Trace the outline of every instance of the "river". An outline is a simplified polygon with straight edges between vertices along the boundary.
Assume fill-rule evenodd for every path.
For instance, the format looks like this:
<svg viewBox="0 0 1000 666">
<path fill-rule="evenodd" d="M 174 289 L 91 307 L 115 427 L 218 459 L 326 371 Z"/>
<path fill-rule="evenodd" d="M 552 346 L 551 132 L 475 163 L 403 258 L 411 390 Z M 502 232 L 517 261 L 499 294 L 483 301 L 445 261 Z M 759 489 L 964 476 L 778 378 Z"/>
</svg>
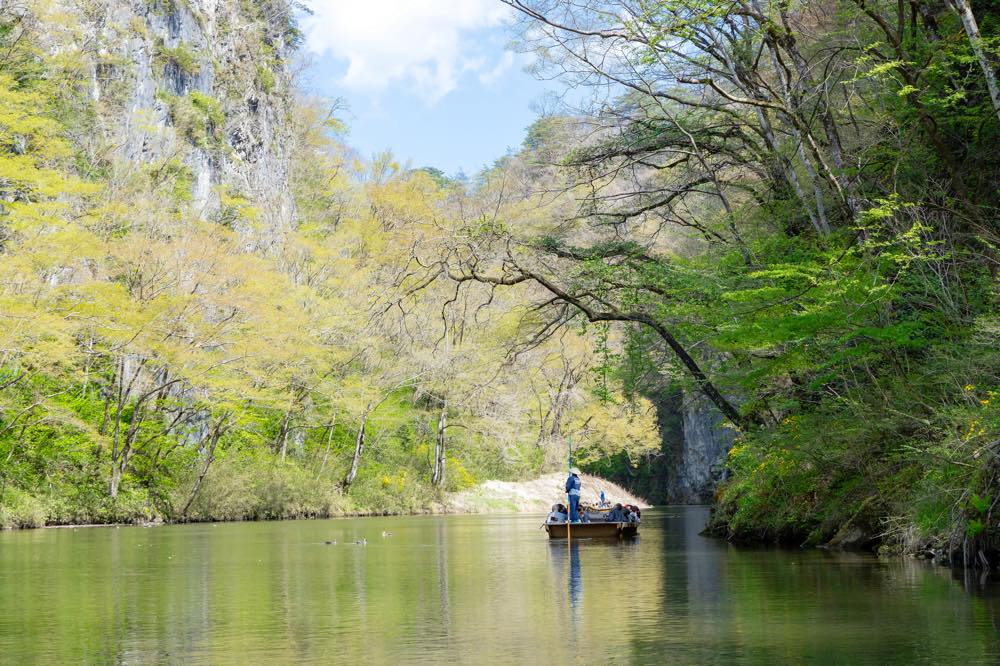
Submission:
<svg viewBox="0 0 1000 666">
<path fill-rule="evenodd" d="M 303 663 L 606 664 L 610 663 L 745 664 L 818 663 L 840 664 L 1000 663 L 1000 586 L 994 582 L 913 561 L 805 550 L 749 549 L 698 536 L 708 511 L 681 507 L 646 512 L 638 539 L 624 542 L 548 542 L 537 515 L 429 516 L 231 524 L 35 530 L 0 534 L 0 663 L 79 663 L 280 664 Z"/>
</svg>

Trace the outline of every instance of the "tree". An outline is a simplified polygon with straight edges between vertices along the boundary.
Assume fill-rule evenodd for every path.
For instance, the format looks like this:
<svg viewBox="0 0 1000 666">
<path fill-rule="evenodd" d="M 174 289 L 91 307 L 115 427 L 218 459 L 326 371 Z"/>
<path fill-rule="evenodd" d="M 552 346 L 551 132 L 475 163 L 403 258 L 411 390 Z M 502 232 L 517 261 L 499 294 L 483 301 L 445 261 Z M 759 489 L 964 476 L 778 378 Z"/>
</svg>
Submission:
<svg viewBox="0 0 1000 666">
<path fill-rule="evenodd" d="M 960 17 L 971 47 L 976 56 L 984 77 L 995 112 L 1000 116 L 1000 86 L 998 86 L 994 65 L 983 45 L 977 21 L 968 0 L 951 0 L 947 3 Z"/>
</svg>

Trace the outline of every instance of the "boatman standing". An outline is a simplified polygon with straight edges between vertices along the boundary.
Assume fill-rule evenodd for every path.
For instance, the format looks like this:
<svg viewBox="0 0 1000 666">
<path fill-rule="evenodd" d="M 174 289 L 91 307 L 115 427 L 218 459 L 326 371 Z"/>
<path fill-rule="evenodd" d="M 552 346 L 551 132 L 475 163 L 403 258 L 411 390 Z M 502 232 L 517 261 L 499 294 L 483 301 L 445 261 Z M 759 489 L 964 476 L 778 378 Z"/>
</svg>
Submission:
<svg viewBox="0 0 1000 666">
<path fill-rule="evenodd" d="M 570 510 L 570 522 L 579 522 L 579 516 L 578 509 L 582 485 L 579 476 L 580 471 L 576 468 L 572 468 L 565 484 L 565 489 L 569 498 Z"/>
</svg>

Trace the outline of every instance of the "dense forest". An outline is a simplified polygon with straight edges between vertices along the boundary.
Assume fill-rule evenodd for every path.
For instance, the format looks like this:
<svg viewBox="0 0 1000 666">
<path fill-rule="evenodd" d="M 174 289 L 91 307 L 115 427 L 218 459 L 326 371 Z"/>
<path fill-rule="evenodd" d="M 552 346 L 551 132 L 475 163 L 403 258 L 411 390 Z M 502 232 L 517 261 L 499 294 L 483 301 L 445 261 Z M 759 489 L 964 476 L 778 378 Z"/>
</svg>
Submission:
<svg viewBox="0 0 1000 666">
<path fill-rule="evenodd" d="M 997 558 L 1000 476 L 998 260 L 1000 179 L 1000 3 L 914 0 L 509 0 L 517 47 L 532 54 L 539 74 L 565 85 L 563 103 L 528 128 L 523 145 L 469 180 L 353 153 L 335 106 L 308 97 L 298 83 L 296 8 L 276 0 L 206 3 L 189 0 L 27 0 L 3 5 L 0 30 L 0 524 L 10 527 L 86 521 L 239 519 L 428 509 L 446 493 L 488 478 L 524 478 L 563 466 L 570 442 L 582 467 L 647 488 L 663 480 L 673 429 L 665 404 L 695 398 L 711 408 L 728 442 L 710 530 L 726 538 L 882 547 L 983 564 Z"/>
<path fill-rule="evenodd" d="M 616 324 L 626 337 L 611 365 L 625 392 L 642 394 L 645 380 L 665 372 L 702 392 L 740 433 L 728 456 L 728 480 L 718 489 L 712 531 L 735 538 L 898 547 L 983 563 L 996 556 L 998 465 L 996 312 L 998 158 L 997 13 L 993 3 L 942 2 L 761 2 L 658 1 L 580 2 L 510 0 L 522 18 L 522 44 L 538 53 L 540 69 L 592 92 L 589 107 L 573 123 L 573 148 L 556 160 L 575 205 L 527 234 L 520 225 L 495 231 L 472 251 L 456 250 L 449 260 L 449 277 L 478 283 L 530 283 L 547 301 L 552 318 Z"/>
<path fill-rule="evenodd" d="M 574 436 L 579 461 L 626 449 L 633 454 L 657 446 L 656 423 L 645 403 L 597 396 L 592 337 L 581 329 L 522 345 L 518 295 L 499 293 L 492 304 L 451 300 L 446 286 L 430 288 L 423 302 L 405 305 L 388 297 L 405 278 L 407 256 L 427 238 L 459 231 L 460 214 L 482 205 L 471 183 L 452 182 L 435 169 L 410 169 L 386 154 L 365 161 L 347 147 L 334 104 L 305 97 L 294 76 L 299 34 L 291 7 L 282 3 L 84 2 L 4 3 L 0 30 L 2 249 L 0 273 L 0 526 L 121 521 L 243 519 L 428 510 L 445 494 L 490 478 L 527 478 L 566 460 L 566 437 Z"/>
</svg>

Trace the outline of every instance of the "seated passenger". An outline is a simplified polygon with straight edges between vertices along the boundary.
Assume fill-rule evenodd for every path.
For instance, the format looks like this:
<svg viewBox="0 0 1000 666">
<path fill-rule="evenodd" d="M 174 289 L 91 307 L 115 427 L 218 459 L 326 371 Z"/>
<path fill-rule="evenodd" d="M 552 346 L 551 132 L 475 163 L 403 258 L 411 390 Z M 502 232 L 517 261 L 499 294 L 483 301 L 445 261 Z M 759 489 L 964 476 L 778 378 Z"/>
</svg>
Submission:
<svg viewBox="0 0 1000 666">
<path fill-rule="evenodd" d="M 627 518 L 623 506 L 618 502 L 608 514 L 607 513 L 606 520 L 608 522 L 626 522 Z"/>
<path fill-rule="evenodd" d="M 567 518 L 567 513 L 565 513 L 565 508 L 560 504 L 556 504 L 552 506 L 552 509 L 546 519 L 546 523 L 555 523 L 566 522 Z"/>
</svg>

